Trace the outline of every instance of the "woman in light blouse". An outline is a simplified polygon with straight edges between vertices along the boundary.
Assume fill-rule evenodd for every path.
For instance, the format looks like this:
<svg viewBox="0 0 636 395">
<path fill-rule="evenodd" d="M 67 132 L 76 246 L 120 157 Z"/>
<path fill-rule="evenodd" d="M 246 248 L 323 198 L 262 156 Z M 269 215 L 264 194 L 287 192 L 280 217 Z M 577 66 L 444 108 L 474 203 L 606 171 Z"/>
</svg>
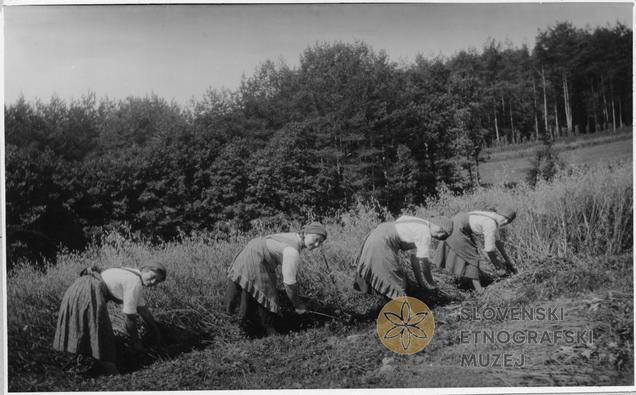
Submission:
<svg viewBox="0 0 636 395">
<path fill-rule="evenodd" d="M 327 234 L 325 227 L 319 223 L 315 222 L 305 226 L 299 233 L 280 233 L 253 239 L 246 246 L 234 259 L 228 273 L 228 283 L 226 295 L 226 308 L 229 314 L 234 314 L 238 306 L 242 328 L 251 331 L 264 332 L 268 335 L 275 334 L 274 321 L 275 315 L 280 312 L 280 305 L 277 291 L 276 266 L 281 265 L 284 288 L 297 314 L 304 314 L 306 309 L 299 296 L 296 275 L 301 262 L 300 253 L 303 249 L 311 250 L 318 247 L 325 241 Z"/>
<path fill-rule="evenodd" d="M 453 223 L 448 219 L 439 217 L 430 221 L 418 217 L 408 216 L 402 216 L 395 221 L 380 224 L 367 236 L 357 256 L 354 289 L 367 293 L 379 293 L 387 298 L 392 299 L 406 295 L 407 277 L 402 271 L 399 261 L 399 251 L 416 250 L 410 255 L 411 266 L 420 287 L 428 291 L 436 291 L 437 287 L 432 277 L 429 257 L 430 245 L 433 237 L 441 241 L 449 236 L 452 231 Z"/>
<path fill-rule="evenodd" d="M 103 373 L 110 374 L 119 374 L 116 364 L 116 342 L 107 308 L 107 302 L 112 301 L 121 305 L 125 318 L 125 328 L 127 333 L 133 340 L 133 346 L 137 349 L 142 348 L 137 331 L 137 314 L 141 317 L 155 335 L 158 342 L 162 343 L 162 336 L 153 317 L 145 303 L 143 287 L 153 287 L 166 279 L 166 269 L 161 263 L 151 262 L 139 269 L 126 267 L 118 267 L 105 269 L 93 268 L 84 269 L 77 280 L 66 290 L 61 303 L 53 346 L 56 350 L 77 354 L 78 362 L 87 357 L 95 360 Z"/>
<path fill-rule="evenodd" d="M 517 272 L 506 252 L 503 243 L 500 239 L 499 229 L 511 223 L 516 217 L 515 210 L 507 206 L 501 206 L 493 210 L 481 211 L 460 212 L 453 217 L 453 231 L 449 238 L 439 244 L 433 261 L 440 267 L 444 268 L 459 278 L 465 278 L 470 279 L 477 293 L 482 293 L 484 289 L 479 278 L 481 257 L 474 237 L 476 233 L 484 236 L 484 249 L 490 261 L 497 270 L 498 274 L 503 274 L 507 272 L 515 273 Z M 505 264 L 501 263 L 497 256 L 496 251 L 500 252 Z"/>
</svg>

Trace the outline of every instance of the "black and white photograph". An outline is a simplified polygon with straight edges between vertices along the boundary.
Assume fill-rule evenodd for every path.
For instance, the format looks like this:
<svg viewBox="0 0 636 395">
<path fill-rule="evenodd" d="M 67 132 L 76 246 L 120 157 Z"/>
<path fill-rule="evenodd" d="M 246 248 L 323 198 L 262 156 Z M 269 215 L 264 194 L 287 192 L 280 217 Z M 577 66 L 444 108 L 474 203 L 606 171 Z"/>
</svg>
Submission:
<svg viewBox="0 0 636 395">
<path fill-rule="evenodd" d="M 7 1 L 2 5 L 4 130 L 0 142 L 4 393 L 177 391 L 397 389 L 441 394 L 545 391 L 608 392 L 634 391 L 633 128 L 633 2 L 486 2 L 154 3 Z"/>
</svg>

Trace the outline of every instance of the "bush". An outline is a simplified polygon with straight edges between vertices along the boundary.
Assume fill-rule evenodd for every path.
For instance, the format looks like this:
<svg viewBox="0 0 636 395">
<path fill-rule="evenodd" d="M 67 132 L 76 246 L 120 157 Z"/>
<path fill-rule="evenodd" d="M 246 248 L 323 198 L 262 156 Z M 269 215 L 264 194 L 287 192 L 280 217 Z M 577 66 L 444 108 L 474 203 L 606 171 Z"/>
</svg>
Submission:
<svg viewBox="0 0 636 395">
<path fill-rule="evenodd" d="M 551 181 L 556 175 L 564 166 L 557 153 L 552 147 L 551 141 L 546 140 L 543 145 L 538 147 L 535 152 L 534 158 L 531 159 L 531 167 L 526 170 L 526 180 L 529 185 L 534 186 L 541 181 Z"/>
</svg>

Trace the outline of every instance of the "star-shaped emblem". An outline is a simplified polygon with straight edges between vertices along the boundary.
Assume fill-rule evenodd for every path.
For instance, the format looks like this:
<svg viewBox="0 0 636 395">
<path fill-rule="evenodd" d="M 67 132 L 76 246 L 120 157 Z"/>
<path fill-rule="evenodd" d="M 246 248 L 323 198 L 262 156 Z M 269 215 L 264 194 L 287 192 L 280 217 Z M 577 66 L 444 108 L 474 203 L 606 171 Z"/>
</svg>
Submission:
<svg viewBox="0 0 636 395">
<path fill-rule="evenodd" d="M 423 339 L 428 339 L 428 336 L 423 329 L 417 326 L 424 321 L 429 314 L 429 311 L 414 313 L 406 297 L 400 309 L 400 316 L 392 312 L 384 312 L 384 317 L 393 325 L 384 335 L 384 339 L 391 339 L 400 336 L 400 342 L 404 351 L 407 351 L 411 343 L 411 338 L 412 336 Z"/>
</svg>

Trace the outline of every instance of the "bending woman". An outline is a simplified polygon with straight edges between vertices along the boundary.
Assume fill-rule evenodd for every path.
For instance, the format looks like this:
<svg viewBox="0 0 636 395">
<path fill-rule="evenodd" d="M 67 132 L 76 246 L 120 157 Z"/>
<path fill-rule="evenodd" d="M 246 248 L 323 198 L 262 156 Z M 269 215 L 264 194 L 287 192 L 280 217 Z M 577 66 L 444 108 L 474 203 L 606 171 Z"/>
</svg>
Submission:
<svg viewBox="0 0 636 395">
<path fill-rule="evenodd" d="M 228 313 L 234 314 L 238 306 L 242 326 L 247 329 L 251 324 L 261 331 L 265 331 L 268 335 L 276 333 L 274 326 L 274 315 L 279 313 L 280 307 L 277 291 L 276 267 L 282 264 L 282 273 L 285 290 L 295 309 L 296 313 L 303 314 L 306 310 L 299 297 L 296 276 L 301 262 L 300 253 L 304 248 L 311 250 L 318 247 L 325 241 L 327 234 L 325 227 L 319 223 L 315 222 L 304 227 L 300 233 L 280 233 L 253 239 L 246 246 L 234 259 L 228 273 L 228 285 L 226 295 L 226 306 Z"/>
<path fill-rule="evenodd" d="M 509 272 L 515 273 L 517 272 L 508 256 L 500 239 L 499 228 L 509 224 L 516 218 L 516 211 L 504 205 L 496 209 L 488 211 L 482 211 L 460 212 L 453 217 L 454 229 L 450 237 L 438 246 L 434 260 L 439 267 L 444 268 L 459 278 L 466 278 L 471 280 L 476 291 L 481 294 L 484 290 L 480 281 L 480 262 L 481 258 L 474 235 L 481 233 L 484 237 L 484 250 L 499 275 Z M 504 259 L 505 265 L 498 260 L 496 250 L 500 252 Z"/>
<path fill-rule="evenodd" d="M 133 338 L 135 348 L 141 348 L 137 328 L 137 313 L 143 319 L 160 342 L 162 341 L 160 332 L 152 315 L 146 306 L 142 287 L 152 287 L 165 280 L 167 271 L 161 263 L 151 263 L 141 268 L 141 270 L 125 267 L 102 270 L 95 268 L 84 269 L 77 280 L 66 290 L 61 303 L 53 346 L 57 351 L 65 351 L 79 355 L 78 359 L 87 356 L 94 358 L 106 374 L 119 374 L 116 364 L 116 347 L 115 338 L 107 308 L 107 302 L 112 301 L 123 306 L 126 333 Z"/>
<path fill-rule="evenodd" d="M 354 284 L 354 289 L 367 293 L 377 292 L 391 299 L 406 295 L 407 279 L 406 274 L 401 271 L 398 254 L 400 250 L 406 251 L 415 249 L 415 254 L 411 254 L 410 260 L 413 271 L 420 287 L 431 292 L 438 289 L 432 277 L 429 256 L 431 238 L 442 240 L 451 235 L 453 223 L 449 219 L 438 217 L 436 223 L 412 216 L 403 216 L 394 222 L 383 223 L 370 232 L 364 242 L 356 259 L 356 276 Z"/>
</svg>

